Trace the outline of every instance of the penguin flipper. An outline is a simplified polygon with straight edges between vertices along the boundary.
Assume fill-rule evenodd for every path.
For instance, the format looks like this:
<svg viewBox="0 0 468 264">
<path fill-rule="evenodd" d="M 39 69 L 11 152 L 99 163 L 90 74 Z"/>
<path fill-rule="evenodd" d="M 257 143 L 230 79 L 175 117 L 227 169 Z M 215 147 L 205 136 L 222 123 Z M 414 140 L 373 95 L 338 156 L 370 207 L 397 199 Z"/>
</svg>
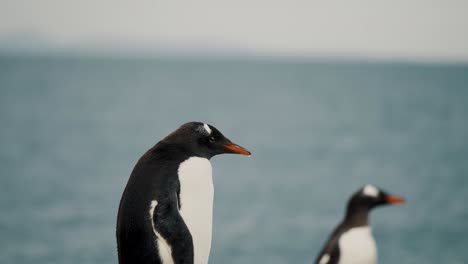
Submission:
<svg viewBox="0 0 468 264">
<path fill-rule="evenodd" d="M 324 247 L 318 256 L 314 263 L 317 264 L 338 264 L 340 255 L 340 252 L 338 244 L 338 239 L 334 238 L 336 239 L 330 239 L 326 245 Z"/>
<path fill-rule="evenodd" d="M 174 195 L 175 199 L 158 204 L 155 208 L 152 221 L 158 241 L 158 246 L 164 246 L 166 251 L 171 255 L 174 263 L 177 264 L 194 264 L 194 254 L 192 237 L 178 209 L 178 201 L 176 195 Z"/>
</svg>

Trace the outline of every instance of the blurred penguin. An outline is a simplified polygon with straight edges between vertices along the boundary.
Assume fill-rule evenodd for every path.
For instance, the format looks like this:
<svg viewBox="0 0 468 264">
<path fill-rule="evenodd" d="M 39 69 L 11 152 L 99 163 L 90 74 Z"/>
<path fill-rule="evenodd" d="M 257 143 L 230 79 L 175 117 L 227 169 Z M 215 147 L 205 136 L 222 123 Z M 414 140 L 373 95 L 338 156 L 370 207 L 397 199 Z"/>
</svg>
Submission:
<svg viewBox="0 0 468 264">
<path fill-rule="evenodd" d="M 316 260 L 315 264 L 377 264 L 377 248 L 368 219 L 370 211 L 374 208 L 382 205 L 397 204 L 403 204 L 404 200 L 402 197 L 391 195 L 372 185 L 366 185 L 353 194 L 348 203 L 344 220 L 337 226 L 329 238 Z"/>
</svg>

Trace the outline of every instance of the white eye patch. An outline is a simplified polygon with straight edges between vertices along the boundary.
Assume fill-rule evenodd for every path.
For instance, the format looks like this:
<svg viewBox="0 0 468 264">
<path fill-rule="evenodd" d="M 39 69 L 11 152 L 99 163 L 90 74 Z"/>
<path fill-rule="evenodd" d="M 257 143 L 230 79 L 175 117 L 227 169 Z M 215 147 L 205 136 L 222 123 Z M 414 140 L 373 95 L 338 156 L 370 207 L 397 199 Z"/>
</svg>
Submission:
<svg viewBox="0 0 468 264">
<path fill-rule="evenodd" d="M 196 130 L 200 133 L 205 135 L 209 135 L 213 132 L 212 131 L 211 129 L 206 123 L 201 126 L 197 127 Z"/>
<path fill-rule="evenodd" d="M 363 191 L 362 191 L 364 195 L 374 197 L 378 197 L 379 193 L 379 190 L 375 187 L 371 185 L 366 185 L 363 189 Z"/>
<path fill-rule="evenodd" d="M 211 134 L 212 131 L 209 126 L 205 123 L 203 126 L 204 128 L 208 133 L 209 134 Z"/>
</svg>

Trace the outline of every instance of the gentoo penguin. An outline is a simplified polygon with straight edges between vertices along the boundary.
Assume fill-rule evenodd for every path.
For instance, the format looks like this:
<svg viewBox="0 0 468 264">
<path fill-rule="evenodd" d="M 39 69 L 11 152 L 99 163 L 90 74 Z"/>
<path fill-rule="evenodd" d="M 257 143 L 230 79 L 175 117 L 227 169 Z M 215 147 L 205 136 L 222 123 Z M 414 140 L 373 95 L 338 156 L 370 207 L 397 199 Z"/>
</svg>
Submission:
<svg viewBox="0 0 468 264">
<path fill-rule="evenodd" d="M 210 252 L 212 229 L 213 191 L 212 170 L 210 159 L 217 154 L 232 153 L 246 155 L 250 155 L 249 151 L 233 143 L 214 127 L 207 124 L 196 122 L 191 122 L 183 125 L 151 148 L 139 159 L 131 174 L 120 203 L 117 222 L 117 239 L 119 264 L 131 264 L 156 263 L 165 264 L 174 263 L 207 264 Z"/>
<path fill-rule="evenodd" d="M 400 204 L 404 203 L 404 199 L 400 197 L 391 195 L 372 185 L 366 185 L 355 193 L 348 202 L 346 213 L 344 220 L 337 226 L 315 261 L 316 264 L 377 264 L 377 247 L 369 224 L 368 215 L 371 209 L 381 205 L 396 204 Z"/>
</svg>

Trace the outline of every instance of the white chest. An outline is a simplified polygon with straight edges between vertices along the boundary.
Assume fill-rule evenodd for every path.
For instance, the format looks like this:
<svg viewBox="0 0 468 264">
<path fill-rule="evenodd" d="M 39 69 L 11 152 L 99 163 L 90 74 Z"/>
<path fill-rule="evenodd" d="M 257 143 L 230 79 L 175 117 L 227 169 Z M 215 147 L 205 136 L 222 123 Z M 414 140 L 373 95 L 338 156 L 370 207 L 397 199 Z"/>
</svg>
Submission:
<svg viewBox="0 0 468 264">
<path fill-rule="evenodd" d="M 349 230 L 340 237 L 339 241 L 340 253 L 339 264 L 377 264 L 377 249 L 375 241 L 372 235 L 371 227 L 366 226 L 362 227 L 353 228 Z"/>
<path fill-rule="evenodd" d="M 212 175 L 212 169 L 210 161 L 206 158 L 192 157 L 181 163 L 178 172 L 180 184 L 180 205 L 181 203 L 180 213 L 192 236 L 194 247 L 194 264 L 204 264 L 208 263 L 211 245 L 212 233 L 212 226 L 213 204 L 214 191 Z"/>
</svg>

